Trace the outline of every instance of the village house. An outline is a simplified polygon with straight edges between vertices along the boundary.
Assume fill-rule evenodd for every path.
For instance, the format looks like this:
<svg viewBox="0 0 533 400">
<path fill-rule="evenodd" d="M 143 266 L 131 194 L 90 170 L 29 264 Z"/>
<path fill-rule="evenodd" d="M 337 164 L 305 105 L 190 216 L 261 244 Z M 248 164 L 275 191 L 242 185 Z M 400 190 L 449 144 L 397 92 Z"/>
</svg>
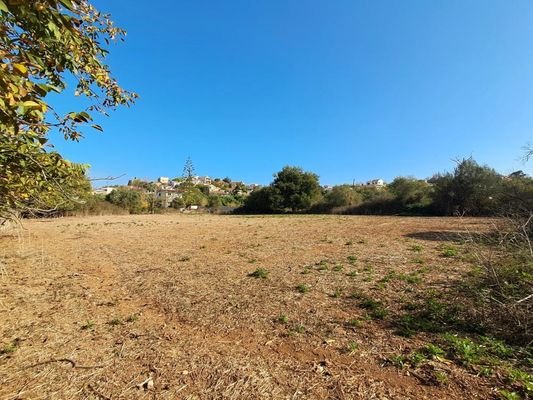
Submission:
<svg viewBox="0 0 533 400">
<path fill-rule="evenodd" d="M 207 185 L 211 185 L 212 183 L 212 181 L 210 177 L 208 176 L 196 176 L 192 178 L 192 183 L 196 185 L 198 184 Z"/>
<path fill-rule="evenodd" d="M 102 187 L 95 189 L 92 193 L 95 195 L 107 195 L 114 191 L 116 189 L 113 187 Z"/>
<path fill-rule="evenodd" d="M 375 180 L 371 180 L 366 183 L 366 186 L 376 187 L 377 188 L 381 188 L 385 186 L 385 184 L 383 180 L 381 179 L 373 179 Z"/>
<path fill-rule="evenodd" d="M 155 198 L 161 202 L 161 207 L 166 208 L 170 207 L 173 200 L 182 196 L 177 190 L 173 189 L 158 189 L 155 193 Z"/>
</svg>

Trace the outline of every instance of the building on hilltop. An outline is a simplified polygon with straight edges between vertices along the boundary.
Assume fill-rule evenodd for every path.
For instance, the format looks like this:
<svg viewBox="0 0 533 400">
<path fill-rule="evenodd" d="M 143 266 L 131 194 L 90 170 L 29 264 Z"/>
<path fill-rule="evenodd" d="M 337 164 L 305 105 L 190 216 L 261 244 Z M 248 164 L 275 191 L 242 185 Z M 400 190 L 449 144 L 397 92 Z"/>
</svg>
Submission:
<svg viewBox="0 0 533 400">
<path fill-rule="evenodd" d="M 182 196 L 177 190 L 173 189 L 158 189 L 155 193 L 155 195 L 156 199 L 160 201 L 163 208 L 167 208 L 170 207 L 173 200 Z"/>
<path fill-rule="evenodd" d="M 381 179 L 375 179 L 368 181 L 366 184 L 366 186 L 376 187 L 377 188 L 381 188 L 385 186 L 385 182 Z"/>
<path fill-rule="evenodd" d="M 196 185 L 199 184 L 208 185 L 212 184 L 212 181 L 210 177 L 208 176 L 194 176 L 192 179 L 192 183 Z"/>
<path fill-rule="evenodd" d="M 93 193 L 95 195 L 107 195 L 114 191 L 116 189 L 113 187 L 106 186 L 108 187 L 103 187 L 93 190 L 92 194 Z"/>
</svg>

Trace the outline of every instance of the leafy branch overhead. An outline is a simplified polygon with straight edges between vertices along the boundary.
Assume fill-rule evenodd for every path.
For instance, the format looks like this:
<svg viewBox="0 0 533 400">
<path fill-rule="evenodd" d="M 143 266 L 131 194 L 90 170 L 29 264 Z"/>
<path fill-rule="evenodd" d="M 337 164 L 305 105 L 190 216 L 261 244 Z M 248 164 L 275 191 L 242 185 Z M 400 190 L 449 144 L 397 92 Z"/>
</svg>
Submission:
<svg viewBox="0 0 533 400">
<path fill-rule="evenodd" d="M 47 146 L 49 131 L 55 129 L 62 133 L 66 139 L 78 141 L 82 136 L 82 127 L 89 125 L 101 131 L 101 127 L 93 122 L 93 113 L 103 113 L 122 105 L 130 105 L 138 95 L 121 88 L 105 63 L 106 47 L 112 41 L 123 40 L 125 31 L 115 26 L 109 15 L 101 13 L 85 0 L 0 0 L 0 203 L 3 210 L 15 210 L 29 206 L 30 198 L 36 203 L 48 203 L 40 198 L 42 193 L 57 193 L 69 178 L 83 179 L 86 167 L 69 163 Z M 49 93 L 61 93 L 67 88 L 66 80 L 75 84 L 74 94 L 89 99 L 88 107 L 61 115 L 47 102 Z"/>
</svg>

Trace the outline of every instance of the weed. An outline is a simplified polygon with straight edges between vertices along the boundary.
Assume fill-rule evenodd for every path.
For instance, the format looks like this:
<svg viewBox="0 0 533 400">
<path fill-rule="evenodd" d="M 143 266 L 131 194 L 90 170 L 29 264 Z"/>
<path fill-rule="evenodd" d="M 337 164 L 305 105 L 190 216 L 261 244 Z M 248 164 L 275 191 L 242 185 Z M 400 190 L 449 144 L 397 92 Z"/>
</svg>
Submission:
<svg viewBox="0 0 533 400">
<path fill-rule="evenodd" d="M 14 353 L 16 351 L 18 342 L 17 341 L 13 341 L 4 345 L 1 349 L 0 347 L 0 355 L 6 355 Z"/>
<path fill-rule="evenodd" d="M 87 320 L 85 324 L 81 326 L 80 330 L 88 330 L 93 329 L 95 324 L 94 323 L 93 321 Z"/>
<path fill-rule="evenodd" d="M 363 325 L 363 321 L 359 319 L 354 318 L 354 319 L 349 320 L 347 323 L 348 326 L 353 327 L 359 327 Z"/>
<path fill-rule="evenodd" d="M 301 324 L 296 324 L 289 330 L 294 333 L 299 333 L 301 334 L 306 332 L 306 328 Z"/>
<path fill-rule="evenodd" d="M 360 307 L 365 309 L 369 311 L 369 316 L 373 319 L 384 319 L 388 314 L 388 310 L 386 309 L 381 301 L 377 301 L 367 297 L 364 297 L 359 304 Z"/>
<path fill-rule="evenodd" d="M 397 327 L 396 333 L 402 336 L 410 337 L 421 331 L 436 333 L 445 331 L 450 327 L 459 326 L 460 322 L 457 317 L 457 308 L 450 307 L 434 298 L 429 298 L 420 303 L 409 303 L 404 305 L 404 309 L 408 312 L 401 316 L 396 323 Z"/>
<path fill-rule="evenodd" d="M 510 392 L 506 390 L 501 389 L 500 391 L 499 389 L 499 394 L 503 400 L 522 400 L 522 398 L 518 393 L 514 392 Z"/>
<path fill-rule="evenodd" d="M 423 249 L 423 247 L 422 246 L 418 244 L 415 244 L 411 246 L 410 250 L 415 252 L 419 252 L 418 253 L 422 251 Z"/>
<path fill-rule="evenodd" d="M 514 351 L 511 347 L 507 346 L 504 342 L 488 336 L 481 336 L 480 341 L 481 345 L 486 348 L 487 351 L 496 356 L 500 358 L 508 358 L 512 356 Z"/>
<path fill-rule="evenodd" d="M 287 324 L 289 320 L 287 315 L 283 314 L 279 314 L 278 318 L 277 316 L 277 320 L 279 323 L 286 324 Z"/>
<path fill-rule="evenodd" d="M 344 291 L 340 288 L 336 289 L 331 295 L 331 297 L 336 298 L 340 298 L 342 296 L 343 292 Z"/>
<path fill-rule="evenodd" d="M 345 274 L 350 277 L 356 277 L 358 274 L 358 272 L 354 270 L 350 271 L 349 273 Z"/>
<path fill-rule="evenodd" d="M 296 288 L 298 292 L 304 294 L 308 292 L 309 292 L 310 288 L 308 285 L 304 284 L 299 284 Z"/>
<path fill-rule="evenodd" d="M 509 368 L 507 372 L 507 379 L 511 385 L 517 389 L 524 394 L 526 399 L 533 396 L 533 376 L 528 373 L 524 371 L 512 368 Z"/>
<path fill-rule="evenodd" d="M 389 359 L 392 365 L 396 366 L 398 368 L 403 368 L 407 366 L 406 363 L 407 359 L 406 356 L 400 355 L 392 355 Z"/>
<path fill-rule="evenodd" d="M 183 256 L 179 258 L 178 261 L 181 262 L 185 262 L 190 261 L 191 258 L 188 256 Z"/>
<path fill-rule="evenodd" d="M 421 278 L 416 271 L 412 273 L 408 274 L 401 274 L 397 275 L 397 279 L 400 280 L 407 282 L 405 283 L 414 284 L 418 284 L 421 282 Z"/>
<path fill-rule="evenodd" d="M 416 257 L 412 259 L 411 262 L 415 264 L 419 264 L 421 265 L 425 263 L 424 259 L 423 259 L 419 257 Z"/>
<path fill-rule="evenodd" d="M 438 384 L 445 384 L 449 381 L 449 377 L 448 376 L 445 372 L 439 371 L 435 371 L 434 374 L 435 380 L 436 380 Z"/>
<path fill-rule="evenodd" d="M 395 278 L 396 275 L 394 271 L 389 271 L 384 277 L 377 282 L 382 283 L 388 283 L 391 279 Z"/>
<path fill-rule="evenodd" d="M 406 355 L 395 355 L 390 358 L 392 364 L 399 368 L 415 368 L 425 361 L 427 361 L 427 357 L 422 353 L 417 351 Z"/>
<path fill-rule="evenodd" d="M 332 270 L 336 272 L 342 271 L 343 267 L 343 265 L 341 264 L 336 264 L 333 268 Z"/>
<path fill-rule="evenodd" d="M 367 297 L 364 293 L 359 290 L 354 290 L 350 296 L 352 299 L 361 300 L 366 299 Z"/>
<path fill-rule="evenodd" d="M 438 346 L 431 343 L 428 344 L 422 348 L 423 353 L 427 355 L 429 357 L 433 359 L 442 359 L 446 353 L 445 350 Z"/>
<path fill-rule="evenodd" d="M 349 246 L 353 245 L 353 241 L 350 240 L 345 243 L 346 246 Z"/>
<path fill-rule="evenodd" d="M 358 258 L 356 257 L 358 256 L 351 255 L 347 257 L 348 262 L 353 265 L 354 264 L 355 264 Z"/>
<path fill-rule="evenodd" d="M 257 268 L 256 270 L 248 274 L 249 277 L 253 277 L 259 279 L 265 279 L 268 277 L 269 273 L 269 271 L 263 268 Z"/>
<path fill-rule="evenodd" d="M 138 314 L 134 313 L 127 317 L 125 321 L 128 323 L 132 323 L 138 320 L 139 317 Z"/>
<path fill-rule="evenodd" d="M 434 359 L 442 360 L 445 353 L 443 349 L 437 346 L 430 343 L 418 350 L 410 353 L 406 355 L 398 355 L 391 357 L 390 362 L 400 368 L 409 367 L 415 368 L 421 364 L 429 360 Z"/>
<path fill-rule="evenodd" d="M 351 354 L 355 353 L 358 349 L 358 345 L 357 343 L 352 341 L 353 342 L 349 342 L 347 346 L 347 351 Z"/>
<path fill-rule="evenodd" d="M 366 264 L 364 268 L 364 272 L 371 273 L 375 272 L 374 271 L 374 267 L 370 265 Z"/>
<path fill-rule="evenodd" d="M 389 313 L 387 309 L 383 307 L 379 307 L 377 308 L 372 310 L 369 315 L 373 319 L 377 319 L 381 320 L 385 318 Z"/>
<path fill-rule="evenodd" d="M 471 339 L 466 337 L 465 338 L 450 334 L 446 334 L 442 336 L 448 348 L 449 355 L 459 363 L 467 367 L 472 367 L 479 364 L 492 365 L 499 363 L 499 360 L 493 357 L 495 354 L 492 349 L 483 345 L 476 343 Z"/>
<path fill-rule="evenodd" d="M 111 320 L 108 323 L 109 325 L 114 326 L 122 325 L 122 321 L 118 318 L 115 318 Z"/>
<path fill-rule="evenodd" d="M 456 248 L 454 246 L 448 245 L 446 246 L 444 246 L 441 253 L 441 256 L 447 258 L 455 257 L 456 256 L 458 252 Z"/>
<path fill-rule="evenodd" d="M 367 242 L 366 240 L 362 239 L 361 239 L 356 242 L 359 244 L 366 244 Z"/>
<path fill-rule="evenodd" d="M 316 269 L 320 271 L 329 269 L 328 268 L 328 265 L 327 267 L 328 260 L 321 260 L 321 261 L 315 264 L 317 268 Z"/>
</svg>

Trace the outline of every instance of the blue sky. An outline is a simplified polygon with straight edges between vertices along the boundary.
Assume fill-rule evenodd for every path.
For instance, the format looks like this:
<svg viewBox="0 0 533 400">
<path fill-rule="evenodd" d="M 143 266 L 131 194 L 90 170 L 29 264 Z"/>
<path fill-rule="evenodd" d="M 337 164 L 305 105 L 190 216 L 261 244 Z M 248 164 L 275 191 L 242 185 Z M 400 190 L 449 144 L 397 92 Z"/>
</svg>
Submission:
<svg viewBox="0 0 533 400">
<path fill-rule="evenodd" d="M 388 181 L 401 174 L 424 178 L 453 167 L 453 159 L 470 155 L 506 174 L 520 168 L 532 174 L 533 166 L 521 163 L 522 147 L 533 140 L 533 1 L 455 0 L 416 1 L 294 0 L 157 1 L 150 7 L 145 2 L 93 0 L 97 7 L 112 14 L 117 24 L 129 32 L 125 43 L 111 46 L 109 64 L 122 85 L 141 95 L 136 104 L 99 120 L 106 133 L 89 132 L 81 143 L 70 143 L 54 138 L 57 149 L 71 160 L 91 164 L 92 177 L 127 175 L 118 182 L 134 177 L 180 176 L 187 156 L 192 158 L 197 174 L 224 177 L 265 184 L 271 181 L 272 174 L 286 165 L 296 165 L 319 174 L 323 185 L 382 178 Z M 69 95 L 54 99 L 57 108 L 73 110 L 77 107 Z"/>
</svg>

